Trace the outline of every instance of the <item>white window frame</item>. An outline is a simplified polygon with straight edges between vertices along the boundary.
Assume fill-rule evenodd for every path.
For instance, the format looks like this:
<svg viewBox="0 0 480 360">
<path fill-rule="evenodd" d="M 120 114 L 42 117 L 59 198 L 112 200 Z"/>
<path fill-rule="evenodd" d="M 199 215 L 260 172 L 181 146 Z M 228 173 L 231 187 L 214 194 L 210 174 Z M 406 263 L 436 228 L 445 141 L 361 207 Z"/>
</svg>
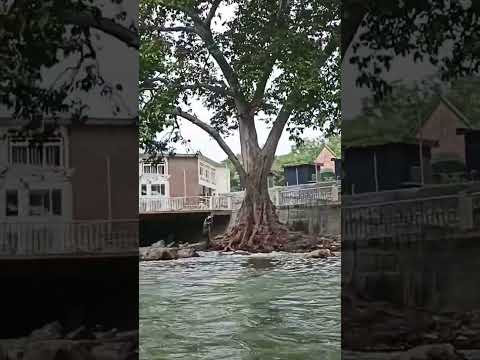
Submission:
<svg viewBox="0 0 480 360">
<path fill-rule="evenodd" d="M 30 145 L 30 139 L 20 140 L 15 140 L 14 138 L 10 138 L 8 142 L 9 157 L 8 160 L 11 165 L 16 166 L 28 165 L 29 166 L 37 166 L 45 168 L 60 168 L 64 166 L 64 143 L 63 138 L 60 136 L 53 141 L 52 140 L 43 142 L 32 147 Z M 59 148 L 59 164 L 57 165 L 47 164 L 47 148 L 54 146 Z M 17 147 L 25 149 L 26 157 L 26 162 L 14 162 L 13 155 L 13 148 Z M 41 164 L 31 163 L 31 153 L 37 146 L 41 147 L 41 153 L 42 159 Z"/>
<path fill-rule="evenodd" d="M 65 212 L 63 201 L 64 194 L 62 189 L 56 188 L 33 188 L 29 190 L 27 196 L 28 196 L 27 213 L 28 217 L 48 217 L 52 216 L 56 217 L 60 217 L 64 216 L 64 210 Z M 44 191 L 48 192 L 49 202 L 49 206 L 48 213 L 36 214 L 31 214 L 32 208 L 30 201 L 31 193 L 37 191 Z M 53 213 L 53 192 L 57 190 L 60 194 L 60 214 Z"/>
</svg>

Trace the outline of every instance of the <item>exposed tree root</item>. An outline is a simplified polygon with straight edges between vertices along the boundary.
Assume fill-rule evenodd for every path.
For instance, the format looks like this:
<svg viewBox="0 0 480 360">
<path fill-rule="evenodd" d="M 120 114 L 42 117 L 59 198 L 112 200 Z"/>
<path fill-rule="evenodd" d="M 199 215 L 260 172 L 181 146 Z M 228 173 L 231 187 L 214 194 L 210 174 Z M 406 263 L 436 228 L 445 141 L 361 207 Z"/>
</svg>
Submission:
<svg viewBox="0 0 480 360">
<path fill-rule="evenodd" d="M 216 250 L 227 251 L 232 251 L 241 250 L 251 252 L 269 252 L 283 249 L 288 242 L 288 228 L 279 222 L 273 206 L 269 200 L 253 211 L 244 205 L 240 211 L 235 225 L 224 234 L 216 237 L 213 246 Z"/>
</svg>

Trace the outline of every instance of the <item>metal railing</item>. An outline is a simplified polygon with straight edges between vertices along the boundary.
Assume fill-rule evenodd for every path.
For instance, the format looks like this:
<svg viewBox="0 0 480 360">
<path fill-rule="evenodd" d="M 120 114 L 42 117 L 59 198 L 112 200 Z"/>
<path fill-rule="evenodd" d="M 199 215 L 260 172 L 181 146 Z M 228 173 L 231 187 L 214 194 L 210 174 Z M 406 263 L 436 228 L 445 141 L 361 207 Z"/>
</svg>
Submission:
<svg viewBox="0 0 480 360">
<path fill-rule="evenodd" d="M 206 210 L 210 211 L 219 210 L 235 210 L 240 208 L 245 193 L 241 191 L 209 196 L 177 197 L 142 197 L 139 201 L 139 212 L 144 214 L 175 211 L 199 211 Z M 273 202 L 277 206 L 285 206 L 309 204 L 320 204 L 328 202 L 335 202 L 339 201 L 341 191 L 340 184 L 335 181 L 330 183 L 322 183 L 283 187 L 277 187 L 269 189 L 270 196 Z"/>
<path fill-rule="evenodd" d="M 383 237 L 399 237 L 407 234 L 422 233 L 427 228 L 458 229 L 469 230 L 480 229 L 480 193 L 472 194 L 452 194 L 440 196 L 420 198 L 342 206 L 342 236 L 344 240 L 358 240 Z"/>
<path fill-rule="evenodd" d="M 180 197 L 148 198 L 140 199 L 139 208 L 140 213 L 153 213 L 169 211 L 181 211 L 204 210 L 230 210 L 232 207 L 230 197 L 226 196 L 195 196 L 191 197 Z"/>
<path fill-rule="evenodd" d="M 139 241 L 138 220 L 115 220 L 111 221 L 79 221 L 64 223 L 14 222 L 0 223 L 0 257 L 45 256 L 84 255 L 123 254 L 137 251 Z"/>
</svg>

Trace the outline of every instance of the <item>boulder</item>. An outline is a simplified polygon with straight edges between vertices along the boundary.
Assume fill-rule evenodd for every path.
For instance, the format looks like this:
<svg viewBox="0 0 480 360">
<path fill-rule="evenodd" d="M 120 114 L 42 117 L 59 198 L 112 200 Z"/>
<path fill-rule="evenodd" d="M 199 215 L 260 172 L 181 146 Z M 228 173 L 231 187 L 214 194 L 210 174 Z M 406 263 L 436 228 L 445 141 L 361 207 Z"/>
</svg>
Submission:
<svg viewBox="0 0 480 360">
<path fill-rule="evenodd" d="M 51 323 L 49 323 L 43 326 L 42 328 L 34 330 L 30 335 L 31 340 L 45 340 L 58 339 L 62 337 L 63 329 L 62 325 L 57 321 Z"/>
<path fill-rule="evenodd" d="M 168 260 L 173 260 L 178 258 L 177 249 L 171 248 L 150 247 L 148 248 L 140 248 L 140 260 L 145 261 Z"/>
<path fill-rule="evenodd" d="M 457 360 L 463 360 L 467 359 L 464 356 L 457 352 L 453 345 L 449 344 L 432 344 L 430 345 L 424 345 L 413 348 L 399 355 L 392 357 L 392 360 Z"/>
<path fill-rule="evenodd" d="M 306 255 L 307 258 L 327 258 L 333 255 L 329 249 L 318 249 L 311 252 Z"/>
<path fill-rule="evenodd" d="M 177 250 L 177 254 L 178 258 L 184 258 L 197 257 L 199 256 L 195 249 L 193 248 L 185 248 Z"/>
<path fill-rule="evenodd" d="M 252 255 L 247 251 L 241 250 L 237 250 L 233 252 L 233 255 Z"/>
<path fill-rule="evenodd" d="M 163 240 L 159 240 L 161 241 L 158 241 L 150 245 L 150 247 L 165 247 L 165 241 Z"/>
</svg>

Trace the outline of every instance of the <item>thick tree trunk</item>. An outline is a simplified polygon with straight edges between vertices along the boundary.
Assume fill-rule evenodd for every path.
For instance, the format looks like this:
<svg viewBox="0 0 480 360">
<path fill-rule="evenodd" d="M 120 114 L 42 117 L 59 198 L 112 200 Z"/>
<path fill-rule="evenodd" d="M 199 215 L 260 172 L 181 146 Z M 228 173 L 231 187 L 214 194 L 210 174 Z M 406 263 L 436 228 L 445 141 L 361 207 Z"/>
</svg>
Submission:
<svg viewBox="0 0 480 360">
<path fill-rule="evenodd" d="M 247 174 L 246 185 L 243 202 L 235 221 L 234 225 L 224 235 L 220 237 L 216 247 L 226 251 L 243 250 L 253 252 L 270 252 L 276 250 L 281 250 L 288 240 L 288 232 L 287 227 L 279 222 L 275 207 L 270 199 L 268 189 L 267 177 L 271 166 L 266 167 L 261 155 L 249 159 L 250 170 Z"/>
</svg>

